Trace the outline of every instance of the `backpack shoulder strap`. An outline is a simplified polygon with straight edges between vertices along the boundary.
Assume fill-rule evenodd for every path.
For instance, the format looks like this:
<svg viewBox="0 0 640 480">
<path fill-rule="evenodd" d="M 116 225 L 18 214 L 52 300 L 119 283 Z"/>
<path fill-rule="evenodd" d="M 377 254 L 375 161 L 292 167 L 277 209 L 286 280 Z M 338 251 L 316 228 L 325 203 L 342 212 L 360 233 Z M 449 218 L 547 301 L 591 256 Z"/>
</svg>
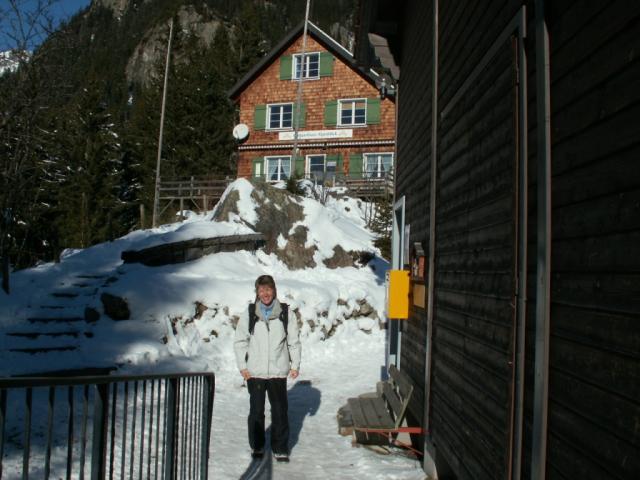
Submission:
<svg viewBox="0 0 640 480">
<path fill-rule="evenodd" d="M 253 335 L 255 325 L 257 320 L 257 316 L 255 312 L 255 307 L 256 307 L 255 303 L 250 303 L 248 307 L 249 319 L 249 335 Z"/>
<path fill-rule="evenodd" d="M 288 328 L 288 304 L 284 303 L 280 303 L 281 308 L 281 312 L 279 317 L 282 322 L 284 327 L 285 335 L 289 334 L 288 333 L 287 326 Z"/>
</svg>

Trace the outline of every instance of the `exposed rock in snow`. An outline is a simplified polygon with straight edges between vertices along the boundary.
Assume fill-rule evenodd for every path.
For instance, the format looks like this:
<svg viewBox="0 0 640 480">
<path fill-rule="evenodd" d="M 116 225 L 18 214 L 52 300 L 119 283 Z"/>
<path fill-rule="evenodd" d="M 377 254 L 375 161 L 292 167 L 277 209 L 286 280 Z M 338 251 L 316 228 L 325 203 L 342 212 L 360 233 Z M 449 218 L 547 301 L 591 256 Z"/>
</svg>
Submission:
<svg viewBox="0 0 640 480">
<path fill-rule="evenodd" d="M 335 268 L 362 265 L 361 259 L 365 258 L 369 259 L 373 257 L 369 234 L 362 235 L 364 228 L 360 232 L 360 237 L 367 240 L 360 242 L 359 248 L 346 249 L 337 239 L 344 237 L 343 225 L 351 231 L 355 225 L 344 225 L 345 218 L 336 210 L 329 211 L 313 199 L 298 196 L 263 182 L 257 182 L 249 189 L 247 180 L 238 180 L 231 185 L 215 210 L 212 221 L 237 221 L 245 224 L 265 236 L 265 252 L 269 254 L 273 253 L 291 269 L 315 268 L 319 262 L 330 268 Z M 239 205 L 250 195 L 249 208 Z M 318 225 L 318 231 L 310 232 L 310 224 Z M 350 212 L 348 206 L 345 211 Z"/>
<path fill-rule="evenodd" d="M 130 317 L 130 310 L 126 300 L 124 298 L 105 292 L 101 295 L 100 299 L 103 305 L 105 314 L 114 320 L 128 320 Z"/>
</svg>

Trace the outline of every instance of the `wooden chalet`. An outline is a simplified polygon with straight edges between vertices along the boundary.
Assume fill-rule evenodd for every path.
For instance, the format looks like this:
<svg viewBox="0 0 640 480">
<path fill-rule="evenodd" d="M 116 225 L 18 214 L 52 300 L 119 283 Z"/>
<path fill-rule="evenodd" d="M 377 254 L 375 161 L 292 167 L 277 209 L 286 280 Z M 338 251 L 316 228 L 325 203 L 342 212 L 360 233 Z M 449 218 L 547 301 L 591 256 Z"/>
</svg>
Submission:
<svg viewBox="0 0 640 480">
<path fill-rule="evenodd" d="M 400 70 L 397 91 L 398 118 L 393 266 L 413 272 L 410 319 L 391 322 L 390 361 L 409 376 L 422 393 L 410 408 L 411 421 L 424 426 L 425 470 L 431 478 L 469 480 L 523 479 L 628 480 L 640 478 L 640 127 L 640 48 L 640 2 L 571 1 L 361 0 L 356 56 L 363 68 L 380 59 L 391 69 Z"/>
<path fill-rule="evenodd" d="M 381 78 L 369 69 L 361 69 L 356 66 L 352 54 L 312 23 L 308 23 L 305 57 L 303 62 L 303 23 L 294 29 L 265 57 L 230 90 L 229 96 L 238 106 L 240 123 L 248 127 L 249 135 L 238 144 L 238 177 L 261 178 L 271 182 L 286 180 L 292 175 L 326 183 L 360 179 L 383 180 L 387 178 L 393 164 L 395 148 L 395 108 L 393 92 L 385 87 Z M 295 115 L 301 74 L 302 78 L 302 91 L 296 143 L 296 126 Z"/>
</svg>

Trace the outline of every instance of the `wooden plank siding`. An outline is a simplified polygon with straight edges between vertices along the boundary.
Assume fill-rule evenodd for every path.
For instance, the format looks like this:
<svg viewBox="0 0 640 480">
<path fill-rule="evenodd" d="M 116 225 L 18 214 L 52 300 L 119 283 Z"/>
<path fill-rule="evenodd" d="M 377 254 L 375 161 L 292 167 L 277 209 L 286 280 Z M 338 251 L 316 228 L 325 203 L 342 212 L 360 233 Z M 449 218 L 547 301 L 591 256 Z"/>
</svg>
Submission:
<svg viewBox="0 0 640 480">
<path fill-rule="evenodd" d="M 600 478 L 623 479 L 637 478 L 640 473 L 640 172 L 637 153 L 640 146 L 640 93 L 637 87 L 640 82 L 640 63 L 637 53 L 640 49 L 640 4 L 636 2 L 565 2 L 554 8 L 566 8 L 550 26 L 550 37 L 565 35 L 567 40 L 556 46 L 552 41 L 551 68 L 552 176 L 552 262 L 549 431 L 551 444 L 560 446 L 548 450 L 548 469 L 561 478 Z M 629 163 L 635 152 L 635 166 Z"/>
<path fill-rule="evenodd" d="M 428 324 L 425 310 L 413 307 L 409 320 L 403 324 L 400 366 L 424 392 L 427 354 L 431 360 L 429 427 L 428 442 L 435 449 L 435 463 L 457 480 L 508 479 L 510 462 L 516 279 L 516 229 L 520 220 L 528 225 L 527 287 L 522 478 L 531 478 L 537 267 L 538 182 L 535 2 L 511 0 L 439 2 L 438 137 L 431 139 L 432 1 L 406 0 L 399 28 L 399 80 L 396 185 L 396 198 L 405 197 L 405 222 L 410 225 L 410 242 L 420 241 L 427 250 L 430 235 L 431 141 L 437 145 L 434 311 L 431 352 L 426 352 Z M 551 285 L 546 479 L 640 479 L 640 163 L 640 2 L 629 0 L 607 2 L 556 0 L 544 2 L 550 41 L 551 157 Z M 507 40 L 453 108 L 446 108 L 522 5 L 526 5 L 528 71 L 518 74 L 527 79 L 528 217 L 517 218 L 517 111 L 513 45 Z"/>
<path fill-rule="evenodd" d="M 549 31 L 551 42 L 552 221 L 551 329 L 547 477 L 554 479 L 637 478 L 640 468 L 637 459 L 640 453 L 640 292 L 640 168 L 637 160 L 640 153 L 638 118 L 640 67 L 637 57 L 640 4 L 633 2 L 549 2 Z M 529 309 L 528 314 L 523 478 L 530 478 L 530 463 L 534 348 L 535 294 L 535 258 L 529 258 Z M 530 120 L 531 204 L 529 249 L 534 253 L 536 246 L 535 123 Z M 530 107 L 536 103 L 533 92 Z M 531 69 L 530 83 L 536 72 Z"/>
<path fill-rule="evenodd" d="M 406 167 L 397 170 L 396 185 L 396 200 L 403 196 L 406 200 L 405 209 L 406 223 L 411 225 L 411 241 L 421 241 L 426 251 L 429 244 L 428 232 L 429 228 L 430 162 L 430 147 L 428 137 L 425 133 L 431 129 L 431 81 L 425 81 L 419 70 L 408 70 L 403 77 L 402 89 L 398 95 L 398 106 L 403 105 L 405 110 L 410 113 L 399 120 L 398 143 L 403 145 L 403 149 L 398 151 L 398 156 L 404 159 Z M 409 405 L 408 418 L 415 424 L 423 424 L 424 408 L 425 370 L 427 323 L 426 310 L 418 307 L 412 307 L 410 319 L 401 323 L 400 369 L 409 376 L 416 387 Z M 420 2 L 416 6 L 420 11 L 406 20 L 411 23 L 410 31 L 416 32 L 412 40 L 414 47 L 406 51 L 406 61 L 412 64 L 430 64 L 432 56 L 431 38 L 432 34 L 431 24 L 423 20 L 431 16 L 431 2 Z"/>
<path fill-rule="evenodd" d="M 440 449 L 444 443 L 457 458 L 453 463 L 459 465 L 458 479 L 491 479 L 503 477 L 508 467 L 508 444 L 510 431 L 512 330 L 514 320 L 515 272 L 515 220 L 514 183 L 516 162 L 513 52 L 510 41 L 501 46 L 495 58 L 477 80 L 477 88 L 472 89 L 440 123 L 436 232 L 436 261 L 432 402 L 432 410 L 450 410 L 451 426 L 461 432 L 464 448 L 455 448 L 452 430 L 433 431 L 433 443 Z M 463 64 L 442 70 L 442 85 L 453 85 L 446 78 L 447 72 L 458 76 Z M 482 9 L 474 21 L 481 22 L 497 14 L 490 9 Z M 448 38 L 443 30 L 441 39 L 444 49 Z M 445 267 L 440 260 L 442 253 L 447 263 Z M 451 351 L 455 352 L 458 361 L 453 361 Z M 483 264 L 483 269 L 475 268 L 479 262 Z M 457 91 L 452 86 L 450 96 Z M 452 396 L 460 401 L 451 402 Z"/>
</svg>

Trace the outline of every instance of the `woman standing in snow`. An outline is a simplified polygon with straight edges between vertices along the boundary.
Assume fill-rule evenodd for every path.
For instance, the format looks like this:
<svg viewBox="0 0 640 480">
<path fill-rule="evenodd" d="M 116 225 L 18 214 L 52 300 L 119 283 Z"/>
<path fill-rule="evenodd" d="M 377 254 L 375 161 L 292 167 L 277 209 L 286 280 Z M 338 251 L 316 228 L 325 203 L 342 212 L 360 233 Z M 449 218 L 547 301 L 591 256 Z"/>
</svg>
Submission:
<svg viewBox="0 0 640 480">
<path fill-rule="evenodd" d="M 250 397 L 250 411 L 248 419 L 248 435 L 253 458 L 260 457 L 264 454 L 265 432 L 265 420 L 264 416 L 265 396 L 269 398 L 272 414 L 271 448 L 276 460 L 287 462 L 289 433 L 287 390 L 287 375 L 294 379 L 298 377 L 301 354 L 301 348 L 297 321 L 288 322 L 288 305 L 278 301 L 275 280 L 269 275 L 260 275 L 255 282 L 256 298 L 255 303 L 249 305 L 248 314 L 240 319 L 236 329 L 234 345 L 237 364 L 241 374 L 246 381 Z"/>
</svg>

